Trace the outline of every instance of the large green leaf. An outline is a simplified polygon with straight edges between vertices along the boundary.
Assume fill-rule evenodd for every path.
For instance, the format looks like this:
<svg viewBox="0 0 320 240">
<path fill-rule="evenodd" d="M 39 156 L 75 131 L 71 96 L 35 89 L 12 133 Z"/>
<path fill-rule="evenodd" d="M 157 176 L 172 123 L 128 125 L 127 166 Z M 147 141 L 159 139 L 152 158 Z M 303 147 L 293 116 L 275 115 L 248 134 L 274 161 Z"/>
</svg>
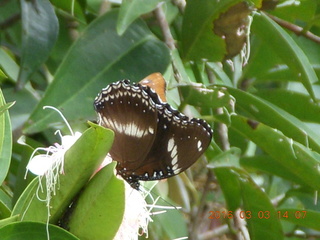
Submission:
<svg viewBox="0 0 320 240">
<path fill-rule="evenodd" d="M 12 139 L 11 124 L 9 116 L 8 109 L 13 104 L 6 104 L 0 88 L 0 111 L 1 109 L 0 116 L 0 170 L 1 168 L 0 175 L 0 186 L 6 177 L 9 169 L 11 159 L 12 143 Z"/>
<path fill-rule="evenodd" d="M 68 228 L 71 230 L 69 231 L 83 240 L 100 239 L 113 239 L 122 221 L 125 207 L 125 197 L 124 182 L 114 175 L 115 163 L 111 163 L 102 169 L 92 178 L 75 203 L 69 220 Z"/>
<path fill-rule="evenodd" d="M 232 88 L 228 88 L 228 91 L 235 97 L 236 101 L 236 106 L 237 110 L 250 116 L 253 116 L 256 120 L 268 125 L 279 130 L 289 137 L 299 142 L 304 145 L 313 149 L 320 152 L 320 138 L 315 133 L 315 132 L 311 129 L 304 123 L 297 118 L 278 107 L 267 101 L 257 97 L 252 94 L 236 89 Z"/>
<path fill-rule="evenodd" d="M 5 218 L 10 217 L 11 213 L 11 198 L 9 197 L 7 193 L 5 193 L 1 188 L 0 191 L 0 219 L 4 219 Z"/>
<path fill-rule="evenodd" d="M 86 30 L 70 50 L 67 54 L 56 73 L 53 81 L 47 90 L 44 97 L 31 115 L 29 123 L 26 125 L 25 132 L 29 133 L 38 132 L 59 121 L 59 117 L 54 114 L 42 111 L 43 105 L 51 105 L 61 109 L 63 113 L 69 121 L 76 120 L 84 121 L 85 119 L 96 118 L 92 106 L 95 97 L 101 89 L 111 82 L 126 78 L 137 82 L 152 72 L 164 72 L 168 65 L 170 60 L 168 48 L 161 42 L 155 38 L 142 21 L 135 21 L 120 38 L 115 29 L 118 12 L 110 12 L 92 22 Z"/>
<path fill-rule="evenodd" d="M 48 239 L 49 236 L 51 240 L 62 240 L 60 239 L 69 240 L 80 240 L 65 230 L 56 226 L 52 225 L 47 225 L 43 223 L 33 222 L 16 222 L 18 223 L 13 223 L 5 226 L 4 228 L 0 228 L 0 232 L 1 240 L 21 240 Z"/>
<path fill-rule="evenodd" d="M 125 32 L 129 25 L 140 16 L 143 14 L 150 12 L 156 8 L 159 3 L 163 1 L 164 0 L 147 0 L 149 1 L 141 0 L 124 0 L 121 5 L 118 18 L 117 25 L 117 32 L 121 35 Z"/>
<path fill-rule="evenodd" d="M 96 125 L 92 125 L 92 127 L 85 131 L 82 135 L 66 153 L 64 161 L 64 174 L 59 175 L 59 182 L 56 188 L 56 194 L 52 198 L 50 202 L 50 223 L 56 223 L 73 199 L 87 182 L 103 160 L 111 146 L 113 141 L 113 133 L 112 131 Z M 35 178 L 19 198 L 12 212 L 12 215 L 20 214 L 20 219 L 26 221 L 37 221 L 46 222 L 48 218 L 48 211 L 45 200 L 47 193 L 46 189 L 40 191 L 38 184 L 38 178 Z M 44 176 L 41 181 L 42 186 L 46 186 L 46 180 Z"/>
<path fill-rule="evenodd" d="M 25 0 L 20 0 L 21 5 L 22 27 L 23 27 L 22 40 L 21 66 L 18 79 L 18 88 L 22 88 L 24 84 L 29 78 L 40 66 L 48 58 L 49 54 L 55 43 L 58 33 L 58 21 L 53 8 L 49 0 L 35 0 L 31 1 Z"/>
<path fill-rule="evenodd" d="M 276 212 L 269 198 L 265 192 L 255 184 L 248 176 L 244 179 L 242 175 L 239 180 L 243 202 L 244 209 L 247 217 L 250 212 L 251 218 L 247 220 L 248 228 L 251 240 L 267 239 L 271 239 L 278 240 L 284 239 L 281 225 L 280 221 L 277 217 Z"/>
<path fill-rule="evenodd" d="M 234 114 L 231 118 L 231 127 L 255 143 L 275 160 L 283 169 L 283 174 L 289 172 L 288 176 L 296 175 L 292 181 L 308 186 L 316 190 L 320 190 L 320 174 L 317 168 L 320 161 L 320 155 L 314 152 L 284 135 L 279 131 L 261 123 L 253 122 L 246 118 Z"/>
<path fill-rule="evenodd" d="M 320 112 L 320 108 L 319 104 L 312 101 L 310 101 L 310 96 L 300 93 L 292 91 L 281 89 L 262 89 L 255 92 L 255 95 L 265 99 L 273 104 L 278 106 L 289 113 L 293 115 L 301 121 L 310 122 L 320 123 L 319 112 Z"/>
<path fill-rule="evenodd" d="M 241 196 L 241 192 L 239 183 L 238 174 L 231 171 L 229 171 L 225 170 L 225 167 L 218 167 L 213 169 L 214 173 L 218 180 L 224 195 L 227 204 L 228 210 L 235 212 L 241 205 L 242 201 Z"/>
<path fill-rule="evenodd" d="M 213 109 L 228 106 L 233 99 L 233 98 L 226 90 L 226 89 L 222 87 L 218 87 L 214 86 L 209 88 L 206 88 L 202 86 L 180 86 L 179 89 L 180 89 L 184 99 L 188 104 L 201 107 L 209 107 Z"/>
<path fill-rule="evenodd" d="M 279 219 L 277 218 L 276 211 L 266 193 L 254 183 L 249 174 L 240 169 L 233 167 L 218 167 L 213 169 L 215 173 L 226 198 L 228 204 L 230 216 L 233 218 L 238 218 L 245 219 L 247 223 L 250 236 L 250 239 L 254 240 L 267 239 L 283 239 L 283 235 L 281 225 Z M 234 210 L 240 208 L 240 212 Z"/>
<path fill-rule="evenodd" d="M 319 231 L 320 229 L 319 220 L 320 222 L 320 212 L 307 209 L 299 209 L 285 208 L 282 208 L 278 209 L 280 219 L 283 220 L 296 224 L 296 225 L 305 227 L 313 229 Z"/>
<path fill-rule="evenodd" d="M 272 48 L 277 54 L 288 66 L 298 80 L 303 84 L 313 100 L 315 100 L 315 96 L 312 84 L 318 81 L 316 74 L 310 63 L 308 58 L 295 41 L 291 38 L 289 34 L 273 21 L 264 14 L 260 13 L 255 15 L 252 25 L 252 32 L 258 36 Z"/>
<path fill-rule="evenodd" d="M 226 48 L 224 40 L 219 36 L 215 35 L 213 31 L 213 21 L 224 11 L 231 6 L 241 1 L 239 0 L 226 0 L 222 1 L 212 0 L 203 0 L 200 5 L 198 0 L 189 0 L 186 6 L 183 21 L 181 37 L 182 41 L 182 48 L 185 59 L 198 60 L 203 59 L 207 59 L 210 61 L 221 61 L 226 53 Z"/>
<path fill-rule="evenodd" d="M 12 88 L 5 88 L 7 89 L 3 89 L 3 93 L 7 101 L 16 102 L 14 106 L 10 111 L 11 120 L 12 128 L 13 131 L 17 129 L 22 127 L 25 122 L 27 121 L 30 114 L 34 108 L 37 104 L 39 100 L 35 97 L 33 93 L 26 88 L 23 89 L 19 91 L 16 91 Z"/>
<path fill-rule="evenodd" d="M 0 66 L 4 72 L 5 72 L 8 77 L 15 81 L 17 80 L 19 71 L 19 67 L 16 62 L 15 62 L 10 54 L 2 48 L 0 48 Z"/>
<path fill-rule="evenodd" d="M 278 161 L 271 157 L 266 155 L 258 156 L 254 155 L 256 156 L 248 157 L 241 157 L 240 162 L 241 166 L 249 170 L 257 170 L 281 177 L 290 181 L 293 182 L 303 185 L 305 185 L 305 183 L 302 179 L 297 177 L 293 172 L 289 171 L 288 172 L 285 166 L 284 166 Z"/>
</svg>

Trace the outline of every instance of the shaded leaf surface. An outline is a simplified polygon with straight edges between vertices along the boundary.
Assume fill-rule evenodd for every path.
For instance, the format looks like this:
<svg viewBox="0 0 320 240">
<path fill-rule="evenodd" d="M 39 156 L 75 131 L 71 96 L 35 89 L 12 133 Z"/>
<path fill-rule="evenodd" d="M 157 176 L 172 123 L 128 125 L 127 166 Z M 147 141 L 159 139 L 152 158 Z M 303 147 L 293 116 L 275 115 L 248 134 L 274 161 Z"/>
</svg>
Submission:
<svg viewBox="0 0 320 240">
<path fill-rule="evenodd" d="M 101 89 L 111 83 L 125 78 L 136 82 L 153 72 L 163 72 L 167 67 L 169 63 L 169 53 L 167 48 L 163 43 L 156 39 L 146 27 L 143 22 L 139 21 L 132 24 L 125 34 L 119 37 L 115 28 L 116 26 L 117 12 L 113 12 L 108 13 L 92 22 L 80 38 L 75 43 L 66 56 L 56 73 L 54 79 L 37 107 L 32 114 L 26 127 L 24 132 L 31 133 L 38 132 L 59 121 L 59 116 L 53 113 L 46 113 L 42 111 L 42 107 L 46 105 L 54 106 L 62 110 L 66 118 L 70 121 L 74 120 L 83 121 L 95 118 L 95 114 L 92 106 L 95 97 Z"/>
<path fill-rule="evenodd" d="M 21 11 L 22 19 L 22 25 L 23 29 L 22 38 L 23 51 L 21 57 L 21 66 L 18 79 L 18 88 L 22 88 L 24 84 L 28 79 L 40 66 L 48 57 L 50 52 L 54 45 L 57 38 L 58 32 L 58 20 L 56 16 L 52 4 L 47 0 L 34 0 L 30 1 L 26 0 L 20 0 L 22 12 Z"/>
</svg>

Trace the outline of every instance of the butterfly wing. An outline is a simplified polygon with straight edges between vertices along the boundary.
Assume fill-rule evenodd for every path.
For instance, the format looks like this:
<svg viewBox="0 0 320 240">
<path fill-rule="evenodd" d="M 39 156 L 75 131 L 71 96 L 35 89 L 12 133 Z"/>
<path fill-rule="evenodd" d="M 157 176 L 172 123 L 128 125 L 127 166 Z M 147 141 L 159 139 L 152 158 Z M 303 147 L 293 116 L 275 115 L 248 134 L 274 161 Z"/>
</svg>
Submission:
<svg viewBox="0 0 320 240">
<path fill-rule="evenodd" d="M 208 147 L 212 138 L 212 131 L 209 125 L 203 120 L 194 118 L 190 120 L 188 117 L 171 108 L 169 104 L 163 104 L 157 108 L 158 112 L 158 120 L 157 135 L 150 151 L 146 158 L 137 168 L 132 174 L 132 179 L 148 181 L 146 180 L 158 180 L 174 176 L 184 171 L 197 161 L 197 160 L 204 152 Z"/>
<path fill-rule="evenodd" d="M 130 85 L 130 80 L 123 80 L 109 85 L 104 89 L 100 93 L 95 100 L 94 107 L 98 114 L 98 123 L 103 126 L 112 129 L 115 133 L 115 137 L 113 145 L 109 153 L 113 159 L 118 162 L 118 165 L 123 166 L 129 171 L 133 171 L 137 165 L 140 165 L 146 157 L 152 146 L 156 135 L 157 127 L 157 113 L 155 105 L 150 99 L 142 86 L 138 84 Z"/>
</svg>

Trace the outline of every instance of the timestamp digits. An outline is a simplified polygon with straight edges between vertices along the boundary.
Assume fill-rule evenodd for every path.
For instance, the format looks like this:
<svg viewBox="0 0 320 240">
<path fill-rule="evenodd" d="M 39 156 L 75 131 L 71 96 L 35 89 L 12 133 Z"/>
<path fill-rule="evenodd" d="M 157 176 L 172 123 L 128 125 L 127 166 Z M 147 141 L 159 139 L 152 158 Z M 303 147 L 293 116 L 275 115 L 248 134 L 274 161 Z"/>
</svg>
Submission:
<svg viewBox="0 0 320 240">
<path fill-rule="evenodd" d="M 290 218 L 303 219 L 307 216 L 307 211 L 303 210 L 299 211 L 289 211 L 285 210 L 281 211 L 280 210 L 275 213 L 276 214 L 271 214 L 270 211 L 209 211 L 209 219 L 231 219 L 235 217 L 238 217 L 242 219 L 266 219 L 275 218 L 282 219 L 286 218 L 286 219 Z"/>
</svg>

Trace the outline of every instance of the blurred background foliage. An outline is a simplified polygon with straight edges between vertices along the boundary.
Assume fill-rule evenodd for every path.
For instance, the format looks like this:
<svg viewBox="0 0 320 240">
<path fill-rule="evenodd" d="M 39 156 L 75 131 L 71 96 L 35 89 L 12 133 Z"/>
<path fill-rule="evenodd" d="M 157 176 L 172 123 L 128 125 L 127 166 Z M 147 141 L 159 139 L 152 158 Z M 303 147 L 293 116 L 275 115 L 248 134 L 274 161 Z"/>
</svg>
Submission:
<svg viewBox="0 0 320 240">
<path fill-rule="evenodd" d="M 46 104 L 58 108 L 68 120 L 73 130 L 85 133 L 67 157 L 70 169 L 82 163 L 61 185 L 63 194 L 55 196 L 53 216 L 59 219 L 72 199 L 88 181 L 94 164 L 89 164 L 105 155 L 112 139 L 111 133 L 96 126 L 88 128 L 87 120 L 95 121 L 96 116 L 92 106 L 95 96 L 106 85 L 124 78 L 137 82 L 153 72 L 162 72 L 167 82 L 167 97 L 170 104 L 187 115 L 205 118 L 214 128 L 214 140 L 203 158 L 183 174 L 160 182 L 153 191 L 163 205 L 182 206 L 181 210 L 175 209 L 154 217 L 149 226 L 149 239 L 172 239 L 187 236 L 192 239 L 320 239 L 320 204 L 318 198 L 320 187 L 320 90 L 319 86 L 320 66 L 320 2 L 316 0 L 187 0 L 117 0 L 110 1 L 94 0 L 22 0 L 18 1 L 2 0 L 0 4 L 0 158 L 0 239 L 46 239 L 46 209 L 40 210 L 43 206 L 35 204 L 28 205 L 37 183 L 30 174 L 24 179 L 25 169 L 33 149 L 40 146 L 48 146 L 61 140 L 53 134 L 56 128 L 69 135 L 68 130 L 57 113 L 42 109 Z M 100 199 L 107 203 L 94 209 L 89 226 L 95 225 L 97 232 L 107 232 L 105 239 L 112 239 L 120 223 L 123 212 L 123 185 L 112 177 L 112 167 L 104 171 L 109 180 L 91 183 L 96 188 L 104 187 L 115 199 Z M 51 218 L 49 227 L 51 239 L 78 239 L 76 231 L 72 234 L 57 226 L 57 219 Z M 109 212 L 109 218 L 102 221 L 93 216 L 101 211 Z M 98 149 L 95 156 L 85 156 L 82 149 Z M 31 209 L 25 221 L 21 220 L 27 206 Z M 73 227 L 85 227 L 84 222 L 73 222 Z M 17 143 L 22 135 L 26 144 Z M 79 178 L 79 172 L 87 177 Z M 102 144 L 98 139 L 105 139 Z"/>
</svg>

